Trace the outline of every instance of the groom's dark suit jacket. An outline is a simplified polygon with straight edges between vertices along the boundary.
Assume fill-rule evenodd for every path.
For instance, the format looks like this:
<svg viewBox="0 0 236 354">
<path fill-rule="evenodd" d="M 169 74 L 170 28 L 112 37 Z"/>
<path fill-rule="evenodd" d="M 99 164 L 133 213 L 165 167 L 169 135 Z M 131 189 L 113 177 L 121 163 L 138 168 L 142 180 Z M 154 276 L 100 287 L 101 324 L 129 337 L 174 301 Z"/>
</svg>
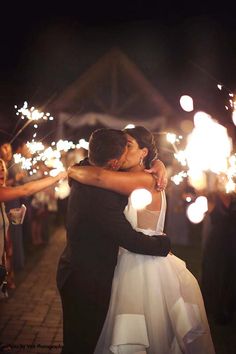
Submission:
<svg viewBox="0 0 236 354">
<path fill-rule="evenodd" d="M 103 309 L 104 315 L 107 312 L 114 270 L 116 265 L 119 246 L 127 249 L 132 252 L 143 254 L 161 256 L 166 256 L 170 250 L 170 242 L 167 236 L 150 237 L 138 232 L 134 231 L 124 215 L 123 211 L 128 201 L 127 197 L 114 192 L 92 186 L 84 185 L 72 180 L 70 184 L 71 186 L 66 220 L 67 242 L 65 249 L 59 261 L 57 275 L 57 284 L 60 292 L 69 277 L 74 273 L 73 281 L 79 289 L 79 293 L 97 306 Z"/>
</svg>

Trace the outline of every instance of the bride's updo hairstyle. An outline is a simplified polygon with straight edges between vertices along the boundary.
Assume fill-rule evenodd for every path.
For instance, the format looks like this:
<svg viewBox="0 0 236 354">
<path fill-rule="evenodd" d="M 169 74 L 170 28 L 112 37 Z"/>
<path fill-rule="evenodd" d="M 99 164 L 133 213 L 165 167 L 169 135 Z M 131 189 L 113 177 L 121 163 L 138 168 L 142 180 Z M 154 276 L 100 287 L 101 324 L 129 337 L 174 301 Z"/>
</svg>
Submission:
<svg viewBox="0 0 236 354">
<path fill-rule="evenodd" d="M 145 168 L 149 168 L 151 164 L 152 161 L 157 158 L 157 149 L 154 137 L 152 133 L 148 130 L 142 126 L 136 126 L 133 128 L 129 128 L 122 130 L 133 138 L 134 138 L 138 144 L 139 148 L 144 148 L 145 146 L 148 150 L 148 155 L 144 158 L 144 162 Z"/>
</svg>

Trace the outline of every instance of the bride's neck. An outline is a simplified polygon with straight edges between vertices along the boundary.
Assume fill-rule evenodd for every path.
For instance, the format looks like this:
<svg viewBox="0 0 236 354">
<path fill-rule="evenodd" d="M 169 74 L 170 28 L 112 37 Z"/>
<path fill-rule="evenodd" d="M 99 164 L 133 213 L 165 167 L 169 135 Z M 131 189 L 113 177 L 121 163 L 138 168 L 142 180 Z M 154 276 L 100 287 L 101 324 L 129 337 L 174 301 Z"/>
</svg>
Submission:
<svg viewBox="0 0 236 354">
<path fill-rule="evenodd" d="M 144 171 L 144 166 L 136 165 L 138 166 L 134 166 L 127 170 L 130 172 L 140 172 Z"/>
</svg>

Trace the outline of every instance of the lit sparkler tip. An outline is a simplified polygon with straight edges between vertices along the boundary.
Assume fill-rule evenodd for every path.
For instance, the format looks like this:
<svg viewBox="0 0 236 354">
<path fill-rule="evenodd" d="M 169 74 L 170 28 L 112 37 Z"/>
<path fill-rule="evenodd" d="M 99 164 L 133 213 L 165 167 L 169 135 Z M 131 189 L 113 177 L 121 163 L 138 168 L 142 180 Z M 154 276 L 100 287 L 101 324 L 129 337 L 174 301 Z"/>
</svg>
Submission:
<svg viewBox="0 0 236 354">
<path fill-rule="evenodd" d="M 174 144 L 176 141 L 176 134 L 172 133 L 167 133 L 166 138 L 169 143 Z"/>
</svg>

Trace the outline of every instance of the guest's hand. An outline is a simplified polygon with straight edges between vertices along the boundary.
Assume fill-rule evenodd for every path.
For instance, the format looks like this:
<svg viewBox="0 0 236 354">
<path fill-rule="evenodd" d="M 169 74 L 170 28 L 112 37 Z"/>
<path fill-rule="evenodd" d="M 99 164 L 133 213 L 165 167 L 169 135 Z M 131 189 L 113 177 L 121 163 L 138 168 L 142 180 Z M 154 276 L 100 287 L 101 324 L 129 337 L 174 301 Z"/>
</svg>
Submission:
<svg viewBox="0 0 236 354">
<path fill-rule="evenodd" d="M 165 166 L 162 161 L 158 159 L 159 160 L 154 160 L 152 167 L 149 169 L 145 169 L 145 172 L 152 173 L 156 180 L 156 188 L 161 191 L 166 189 L 168 180 L 167 175 L 167 171 Z"/>
<path fill-rule="evenodd" d="M 56 177 L 59 179 L 57 180 L 62 180 L 67 178 L 68 177 L 67 172 L 68 171 L 62 171 L 61 173 L 60 171 Z"/>
</svg>

